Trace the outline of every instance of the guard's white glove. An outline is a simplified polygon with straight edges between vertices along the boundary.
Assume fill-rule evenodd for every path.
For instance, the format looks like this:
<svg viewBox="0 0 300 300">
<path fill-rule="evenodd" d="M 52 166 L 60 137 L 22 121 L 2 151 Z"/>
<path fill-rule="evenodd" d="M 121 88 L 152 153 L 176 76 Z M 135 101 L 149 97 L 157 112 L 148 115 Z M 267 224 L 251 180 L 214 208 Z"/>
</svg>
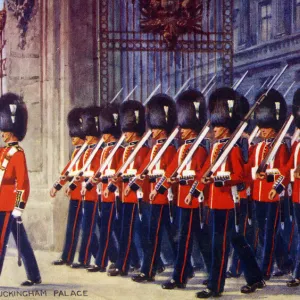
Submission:
<svg viewBox="0 0 300 300">
<path fill-rule="evenodd" d="M 17 207 L 16 206 L 12 212 L 12 216 L 15 218 L 21 217 L 23 213 L 24 209 L 19 208 Z"/>
</svg>

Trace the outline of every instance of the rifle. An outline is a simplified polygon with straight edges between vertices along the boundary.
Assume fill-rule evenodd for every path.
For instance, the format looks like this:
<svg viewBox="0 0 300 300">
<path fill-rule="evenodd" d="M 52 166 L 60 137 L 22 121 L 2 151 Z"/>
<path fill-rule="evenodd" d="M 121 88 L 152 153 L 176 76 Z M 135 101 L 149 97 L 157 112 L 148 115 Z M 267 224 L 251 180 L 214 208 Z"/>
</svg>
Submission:
<svg viewBox="0 0 300 300">
<path fill-rule="evenodd" d="M 209 86 L 213 81 L 216 77 L 216 75 L 214 75 L 204 88 L 203 88 L 201 92 L 203 93 L 201 94 L 204 94 L 208 88 Z"/>
<path fill-rule="evenodd" d="M 235 91 L 236 90 L 247 75 L 249 71 L 247 70 L 239 80 L 235 83 L 234 84 L 232 87 Z"/>
<path fill-rule="evenodd" d="M 137 84 L 125 98 L 123 101 L 123 102 L 127 101 L 134 92 L 136 90 L 137 86 Z"/>
<path fill-rule="evenodd" d="M 79 172 L 80 173 L 75 177 L 74 177 L 69 187 L 72 190 L 76 190 L 74 189 L 78 186 L 75 184 L 76 178 L 77 176 L 79 177 L 83 176 L 84 173 L 90 165 L 97 152 L 100 148 L 104 142 L 104 140 L 105 139 L 101 138 L 95 147 L 90 155 L 82 168 Z"/>
<path fill-rule="evenodd" d="M 153 95 L 154 97 L 154 95 L 160 87 L 161 85 L 162 84 L 158 84 L 158 85 L 152 92 L 148 97 L 144 103 L 143 104 L 145 107 L 146 105 L 152 97 Z"/>
<path fill-rule="evenodd" d="M 18 266 L 20 267 L 22 265 L 21 258 L 21 251 L 20 234 L 20 227 L 22 223 L 22 221 L 21 217 L 17 217 L 15 221 L 16 221 L 17 233 L 17 241 L 18 257 Z"/>
<path fill-rule="evenodd" d="M 60 176 L 62 177 L 67 177 L 78 160 L 86 149 L 88 145 L 86 142 L 81 146 L 81 147 L 75 156 L 72 160 L 70 164 L 65 173 Z M 57 185 L 56 188 L 58 190 L 59 190 L 63 187 L 59 185 Z M 60 179 L 59 179 L 55 182 L 59 182 Z"/>
<path fill-rule="evenodd" d="M 118 97 L 122 91 L 123 89 L 123 87 L 122 87 L 112 100 L 111 99 L 110 104 L 114 102 Z"/>
<path fill-rule="evenodd" d="M 86 188 L 88 191 L 92 189 L 93 187 L 92 181 L 94 180 L 97 181 L 102 175 L 104 171 L 111 161 L 116 152 L 124 141 L 125 139 L 125 135 L 123 134 L 114 147 L 111 151 L 106 159 L 97 171 L 94 176 L 91 176 L 88 181 L 86 185 Z"/>
<path fill-rule="evenodd" d="M 254 87 L 254 85 L 252 85 L 245 94 L 244 97 L 246 97 Z"/>
<path fill-rule="evenodd" d="M 258 136 L 260 130 L 258 126 L 256 126 L 251 133 L 248 140 L 248 145 L 250 146 L 252 143 L 254 139 L 254 138 Z"/>
<path fill-rule="evenodd" d="M 175 95 L 174 98 L 175 100 L 181 92 L 185 89 L 192 77 L 188 78 L 188 79 L 181 87 Z"/>
</svg>

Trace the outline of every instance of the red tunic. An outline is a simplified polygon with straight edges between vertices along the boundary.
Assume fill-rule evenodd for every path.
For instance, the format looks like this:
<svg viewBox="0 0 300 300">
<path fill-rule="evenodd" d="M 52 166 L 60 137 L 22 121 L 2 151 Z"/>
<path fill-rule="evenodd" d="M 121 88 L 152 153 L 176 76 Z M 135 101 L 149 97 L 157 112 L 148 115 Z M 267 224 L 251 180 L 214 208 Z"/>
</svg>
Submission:
<svg viewBox="0 0 300 300">
<path fill-rule="evenodd" d="M 151 172 L 152 175 L 155 175 L 156 172 L 162 171 L 163 176 L 165 172 L 168 166 L 169 166 L 173 159 L 176 154 L 176 150 L 175 146 L 171 145 L 169 145 L 158 162 L 154 167 Z M 165 140 L 160 140 L 156 142 L 156 143 L 148 154 L 139 170 L 138 169 L 138 174 L 141 174 L 145 168 L 155 157 L 159 151 L 161 147 L 162 147 Z M 168 202 L 167 193 L 163 194 L 158 194 L 152 202 L 151 204 L 168 204 Z M 141 187 L 144 191 L 144 186 L 147 185 L 148 178 L 144 180 L 136 180 L 135 183 Z M 160 179 L 161 175 L 159 178 L 157 178 L 155 182 L 151 182 L 150 185 L 150 193 L 155 187 L 156 183 L 158 183 Z"/>
<path fill-rule="evenodd" d="M 81 155 L 81 156 L 73 167 L 71 171 L 68 176 L 68 179 L 72 179 L 74 175 L 77 175 L 79 170 L 82 168 L 83 164 L 83 155 Z M 70 200 L 80 200 L 82 199 L 81 192 L 81 186 L 78 186 L 74 189 L 76 190 L 71 191 L 70 196 Z M 70 160 L 67 164 L 64 169 L 61 173 L 61 175 L 64 175 L 69 167 L 69 166 L 74 158 L 78 152 L 80 150 L 81 146 L 76 146 L 73 152 Z M 59 180 L 57 183 L 62 186 L 63 186 L 68 182 L 70 182 L 67 180 Z"/>
<path fill-rule="evenodd" d="M 216 176 L 218 171 L 230 172 L 230 180 L 225 181 L 224 187 L 216 187 L 213 183 L 209 185 L 209 199 L 208 204 L 211 209 L 230 209 L 234 208 L 233 196 L 232 195 L 231 187 L 243 182 L 244 181 L 243 174 L 243 163 L 242 152 L 239 146 L 234 146 L 223 163 L 213 175 Z M 199 177 L 202 178 L 204 174 L 215 160 L 227 139 L 223 139 L 215 143 L 211 151 L 209 156 L 206 160 Z M 196 190 L 203 191 L 205 186 L 200 180 Z"/>
<path fill-rule="evenodd" d="M 25 155 L 23 149 L 16 143 L 12 143 L 7 146 L 3 148 L 0 148 L 0 162 L 1 170 L 0 172 L 4 171 L 3 176 L 1 183 L 0 190 L 0 211 L 4 211 L 9 212 L 13 211 L 14 207 L 24 208 L 27 202 L 29 195 L 30 187 L 27 168 Z M 3 164 L 5 160 L 9 162 L 5 168 Z M 14 151 L 17 151 L 12 155 L 10 154 Z M 15 148 L 12 150 L 10 149 Z"/>
<path fill-rule="evenodd" d="M 127 168 L 124 172 L 123 175 L 125 175 L 134 172 L 139 170 L 149 151 L 149 148 L 146 146 L 142 146 L 140 150 L 138 152 L 133 161 Z M 133 142 L 126 146 L 124 151 L 123 156 L 118 169 L 125 163 L 137 144 L 137 142 Z M 137 203 L 137 196 L 135 191 L 130 190 L 129 194 L 126 197 L 123 192 L 120 195 L 123 203 Z M 128 184 L 127 182 L 122 182 L 121 187 L 121 191 L 124 191 Z M 147 194 L 148 190 L 144 190 L 144 198 L 147 198 Z"/>
<path fill-rule="evenodd" d="M 111 162 L 109 163 L 107 167 L 104 171 L 102 175 L 103 177 L 107 174 L 106 172 L 113 170 L 116 172 L 121 160 L 123 155 L 124 149 L 123 147 L 119 147 L 116 152 L 112 158 Z M 106 189 L 108 185 L 108 183 L 101 183 L 101 187 L 102 197 L 101 195 L 102 202 L 113 202 L 115 201 L 115 197 L 113 193 L 109 193 L 108 197 L 104 197 L 104 192 Z M 104 162 L 109 155 L 111 151 L 114 147 L 114 144 L 111 144 L 103 149 L 102 154 L 100 160 L 100 165 Z"/>
<path fill-rule="evenodd" d="M 284 187 L 287 187 L 291 180 L 291 172 L 295 172 L 294 171 L 300 163 L 300 142 L 295 142 L 292 147 L 291 151 L 291 155 L 287 163 L 280 169 L 280 173 L 285 177 L 283 183 Z M 293 187 L 292 198 L 293 202 L 298 203 L 300 203 L 300 179 L 296 178 L 294 178 Z"/>
<path fill-rule="evenodd" d="M 189 193 L 192 186 L 194 182 L 194 179 L 198 178 L 198 174 L 199 174 L 202 168 L 207 156 L 207 152 L 205 148 L 201 146 L 199 146 L 192 157 L 191 161 L 186 166 L 182 172 L 179 176 L 183 176 L 186 171 L 190 173 L 194 173 L 194 178 L 190 180 L 187 180 L 185 185 L 178 185 L 178 191 L 177 206 L 183 208 L 196 208 L 199 206 L 198 199 L 193 198 L 191 204 L 187 205 L 184 201 L 186 197 Z M 174 158 L 169 166 L 166 171 L 165 177 L 166 179 L 163 183 L 163 187 L 166 189 L 170 188 L 172 184 L 168 180 L 172 176 L 174 172 L 181 164 L 187 155 L 190 148 L 192 147 L 194 139 L 186 141 L 178 150 Z"/>
<path fill-rule="evenodd" d="M 263 160 L 266 156 L 269 150 L 270 145 L 273 139 L 269 139 L 269 140 L 261 142 L 254 146 L 253 150 L 249 158 L 248 162 L 245 166 L 245 174 L 250 182 L 253 181 L 252 199 L 257 201 L 266 202 L 270 202 L 279 201 L 279 195 L 275 196 L 274 200 L 270 200 L 268 196 L 269 192 L 274 187 L 274 182 L 269 182 L 265 179 L 261 180 L 252 178 L 252 172 L 253 174 L 252 167 L 258 167 Z M 289 153 L 288 148 L 286 144 L 282 143 L 279 148 L 275 156 L 274 162 L 267 167 L 269 168 L 281 170 L 286 164 L 289 157 Z"/>
</svg>

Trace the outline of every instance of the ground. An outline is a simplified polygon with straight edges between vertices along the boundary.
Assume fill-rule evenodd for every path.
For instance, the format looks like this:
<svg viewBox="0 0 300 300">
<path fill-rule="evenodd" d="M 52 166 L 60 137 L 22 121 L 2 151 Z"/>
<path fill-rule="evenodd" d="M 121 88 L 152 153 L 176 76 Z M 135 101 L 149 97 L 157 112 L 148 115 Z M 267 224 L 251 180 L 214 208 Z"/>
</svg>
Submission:
<svg viewBox="0 0 300 300">
<path fill-rule="evenodd" d="M 59 253 L 44 251 L 35 251 L 42 275 L 43 284 L 23 289 L 19 284 L 26 279 L 25 274 L 24 267 L 18 267 L 15 249 L 8 249 L 3 271 L 0 280 L 0 297 L 12 299 L 28 299 L 32 300 L 37 299 L 94 299 L 113 300 L 117 299 L 144 300 L 155 300 L 159 299 L 170 300 L 178 300 L 195 299 L 195 292 L 201 289 L 203 286 L 199 284 L 205 277 L 204 273 L 198 272 L 195 278 L 192 279 L 185 290 L 176 290 L 170 291 L 162 290 L 160 284 L 169 278 L 172 270 L 170 268 L 156 278 L 154 283 L 139 284 L 132 281 L 127 277 L 109 277 L 104 273 L 88 273 L 84 270 L 74 270 L 66 266 L 52 266 L 51 261 L 59 257 Z M 255 293 L 249 296 L 242 295 L 239 291 L 240 287 L 244 284 L 243 278 L 227 280 L 225 290 L 222 299 L 300 299 L 300 288 L 286 288 L 286 284 L 287 277 L 269 281 L 266 288 Z"/>
</svg>

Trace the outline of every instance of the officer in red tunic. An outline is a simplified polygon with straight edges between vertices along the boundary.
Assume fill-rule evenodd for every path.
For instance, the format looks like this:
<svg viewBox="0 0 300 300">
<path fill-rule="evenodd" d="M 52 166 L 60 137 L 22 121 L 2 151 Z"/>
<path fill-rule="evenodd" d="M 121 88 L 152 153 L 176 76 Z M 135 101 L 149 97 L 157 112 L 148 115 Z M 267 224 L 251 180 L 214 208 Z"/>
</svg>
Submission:
<svg viewBox="0 0 300 300">
<path fill-rule="evenodd" d="M 99 218 L 100 226 L 100 234 L 99 247 L 94 266 L 88 268 L 88 272 L 105 272 L 109 259 L 115 263 L 117 258 L 114 258 L 114 252 L 117 250 L 112 235 L 115 229 L 116 222 L 118 222 L 115 217 L 115 198 L 113 193 L 110 193 L 107 198 L 103 195 L 108 185 L 108 181 L 116 172 L 123 155 L 124 147 L 121 145 L 116 151 L 111 161 L 103 172 L 101 179 L 101 183 L 98 184 L 98 190 L 100 190 L 99 197 L 99 201 L 101 201 L 101 217 Z M 105 144 L 100 159 L 100 166 L 104 163 L 114 148 L 120 136 L 120 129 L 119 114 L 117 105 L 107 105 L 101 108 L 101 112 L 99 116 L 100 126 L 100 130 L 102 133 Z M 93 178 L 89 180 L 89 184 L 94 185 L 100 181 L 94 176 Z M 115 232 L 117 239 L 119 233 Z"/>
<path fill-rule="evenodd" d="M 67 225 L 64 246 L 61 258 L 53 262 L 53 265 L 71 265 L 73 262 L 78 241 L 82 216 L 82 197 L 80 191 L 80 187 L 77 186 L 74 190 L 70 192 Z M 82 167 L 83 154 L 78 160 L 67 177 L 64 176 L 72 161 L 85 142 L 85 136 L 82 127 L 82 121 L 81 116 L 83 112 L 83 108 L 74 108 L 69 112 L 67 120 L 68 122 L 69 132 L 74 148 L 71 159 L 67 164 L 64 169 L 59 180 L 54 185 L 50 191 L 50 196 L 55 197 L 56 193 L 67 183 L 73 179 L 74 175 L 76 176 Z"/>
<path fill-rule="evenodd" d="M 189 199 L 187 202 L 186 199 L 197 175 L 201 169 L 207 156 L 207 151 L 203 143 L 197 149 L 190 161 L 179 176 L 180 178 L 178 192 L 178 204 L 177 217 L 179 221 L 179 238 L 177 252 L 172 279 L 162 284 L 163 289 L 185 288 L 187 282 L 193 275 L 193 270 L 190 261 L 194 238 L 198 243 L 208 271 L 210 268 L 210 240 L 209 235 L 203 236 L 200 227 L 198 208 L 199 204 L 197 199 Z M 205 123 L 206 117 L 206 108 L 204 96 L 200 92 L 193 90 L 188 90 L 179 95 L 176 104 L 178 116 L 178 124 L 180 127 L 181 139 L 185 142 L 178 150 L 171 163 L 168 167 L 164 176 L 155 187 L 150 196 L 150 200 L 155 201 L 156 198 L 166 197 L 167 191 L 171 186 L 171 177 L 174 172 L 181 164 L 187 155 L 195 139 Z"/>
<path fill-rule="evenodd" d="M 25 286 L 30 286 L 41 283 L 41 278 L 36 259 L 25 230 L 21 217 L 26 205 L 29 196 L 30 188 L 28 173 L 24 151 L 19 145 L 18 142 L 23 140 L 26 134 L 27 128 L 27 122 L 28 116 L 25 103 L 16 94 L 8 93 L 0 97 L 0 128 L 2 138 L 6 145 L 5 147 L 0 149 L 0 246 L 0 274 L 1 274 L 10 232 L 12 231 L 18 250 L 24 264 L 28 280 L 27 280 L 20 285 Z"/>
<path fill-rule="evenodd" d="M 124 192 L 127 194 L 132 190 L 136 192 L 142 192 L 144 183 L 149 180 L 151 190 L 153 190 L 156 184 L 164 174 L 167 168 L 176 154 L 176 149 L 173 143 L 169 145 L 160 159 L 148 175 L 147 180 L 140 176 L 148 164 L 153 160 L 160 150 L 168 136 L 174 128 L 177 122 L 176 109 L 173 99 L 165 94 L 157 94 L 151 98 L 146 107 L 146 117 L 148 126 L 152 131 L 152 137 L 155 143 L 151 150 L 148 154 L 139 170 L 136 178 L 130 184 Z M 133 276 L 132 280 L 136 282 L 153 281 L 160 262 L 160 256 L 163 228 L 170 228 L 170 213 L 167 194 L 163 195 L 158 195 L 154 200 L 150 202 L 150 223 L 148 232 L 143 232 L 148 238 L 148 246 L 144 255 L 141 269 L 141 273 Z M 170 244 L 174 244 L 171 239 Z"/>
<path fill-rule="evenodd" d="M 256 174 L 257 168 L 266 156 L 277 133 L 282 126 L 286 118 L 287 108 L 285 101 L 281 94 L 275 90 L 271 90 L 257 110 L 255 114 L 255 119 L 260 130 L 261 136 L 264 140 L 256 145 L 255 145 L 245 169 L 245 174 L 253 178 L 253 190 L 252 195 L 254 207 L 254 213 L 259 236 L 259 241 L 262 246 L 261 268 L 266 281 L 270 278 L 272 269 L 276 238 L 276 234 L 279 222 L 279 212 L 280 208 L 279 201 L 280 197 L 278 193 L 271 201 L 268 195 L 274 184 L 272 181 L 268 181 L 265 173 Z M 285 166 L 289 158 L 289 149 L 283 141 L 276 154 L 273 162 L 267 166 L 267 173 L 274 174 L 275 179 L 279 178 L 278 170 Z"/>
<path fill-rule="evenodd" d="M 96 187 L 93 187 L 90 191 L 86 191 L 85 195 L 82 195 L 83 200 L 83 210 L 84 210 L 82 222 L 82 235 L 81 244 L 79 252 L 79 263 L 74 263 L 70 266 L 73 268 L 88 268 L 90 264 L 91 255 L 96 256 L 98 249 L 98 241 L 95 232 L 95 228 L 98 218 L 98 197 Z M 85 135 L 88 146 L 87 150 L 83 153 L 83 166 L 86 163 L 100 139 L 101 134 L 99 122 L 100 107 L 87 107 L 81 116 L 82 122 L 82 128 Z M 88 168 L 84 172 L 82 177 L 76 175 L 74 184 L 80 189 L 91 176 L 97 171 L 99 167 L 102 148 L 100 147 L 93 158 Z M 70 189 L 66 192 L 70 194 L 71 190 Z"/>
<path fill-rule="evenodd" d="M 291 152 L 291 155 L 287 163 L 280 168 L 280 172 L 284 177 L 284 181 L 281 177 L 274 184 L 272 189 L 269 194 L 269 198 L 272 202 L 277 195 L 277 194 L 286 189 L 289 183 L 292 182 L 293 184 L 292 200 L 293 202 L 294 214 L 298 229 L 297 236 L 298 234 L 298 240 L 297 253 L 295 261 L 295 265 L 293 273 L 293 278 L 287 282 L 287 287 L 295 287 L 300 285 L 300 166 L 300 142 L 296 141 L 293 145 Z M 293 116 L 294 114 L 296 128 L 299 129 L 300 127 L 300 88 L 294 93 L 293 104 Z"/>
<path fill-rule="evenodd" d="M 115 268 L 108 271 L 108 276 L 124 276 L 128 274 L 133 244 L 133 235 L 135 231 L 135 225 L 139 223 L 137 222 L 138 214 L 138 200 L 135 191 L 130 191 L 126 196 L 123 192 L 128 185 L 129 179 L 136 175 L 150 149 L 145 145 L 140 149 L 132 162 L 122 175 L 122 178 L 110 183 L 104 194 L 105 197 L 109 197 L 109 193 L 118 193 L 122 202 L 120 209 L 121 226 L 120 241 L 117 264 Z M 120 108 L 120 121 L 122 133 L 125 134 L 125 140 L 127 144 L 124 150 L 123 156 L 119 168 L 125 163 L 137 144 L 138 144 L 145 131 L 145 111 L 144 107 L 139 101 L 130 100 L 129 101 L 123 102 Z"/>
<path fill-rule="evenodd" d="M 209 100 L 209 108 L 211 119 L 211 124 L 213 128 L 216 141 L 199 175 L 202 178 L 195 191 L 191 191 L 194 197 L 202 194 L 205 186 L 209 186 L 209 196 L 208 201 L 211 212 L 212 234 L 212 260 L 207 289 L 197 293 L 196 297 L 201 298 L 218 297 L 223 293 L 225 282 L 225 277 L 229 252 L 230 241 L 237 252 L 244 267 L 244 273 L 247 284 L 240 290 L 244 293 L 249 293 L 254 292 L 257 288 L 261 288 L 265 285 L 262 279 L 262 274 L 255 259 L 255 255 L 246 241 L 243 235 L 236 234 L 234 220 L 234 208 L 233 195 L 236 196 L 236 191 L 235 186 L 243 182 L 244 178 L 242 152 L 240 147 L 235 145 L 229 153 L 226 159 L 212 177 L 203 177 L 205 173 L 218 156 L 219 152 L 224 146 L 244 115 L 246 114 L 249 108 L 247 100 L 230 88 L 221 88 L 213 92 Z"/>
</svg>

